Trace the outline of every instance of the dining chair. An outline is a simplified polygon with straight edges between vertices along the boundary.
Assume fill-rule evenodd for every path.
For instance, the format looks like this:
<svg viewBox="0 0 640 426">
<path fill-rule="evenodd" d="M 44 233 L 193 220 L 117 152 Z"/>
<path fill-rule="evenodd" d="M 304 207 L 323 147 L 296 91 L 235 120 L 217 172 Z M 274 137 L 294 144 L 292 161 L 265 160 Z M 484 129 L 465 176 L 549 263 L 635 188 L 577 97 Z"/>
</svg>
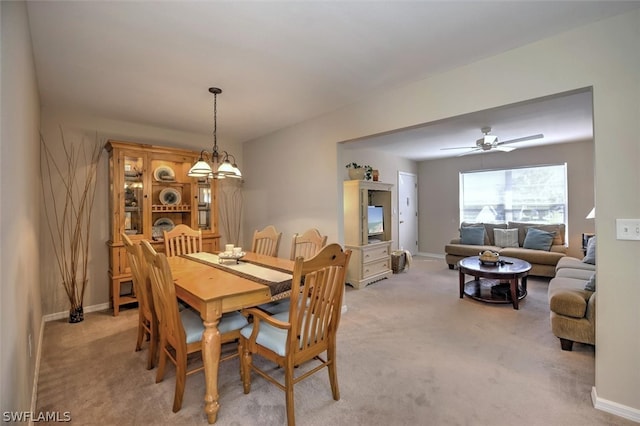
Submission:
<svg viewBox="0 0 640 426">
<path fill-rule="evenodd" d="M 316 229 L 313 228 L 306 231 L 302 234 L 294 234 L 292 239 L 290 259 L 295 260 L 297 256 L 302 256 L 304 258 L 309 258 L 315 255 L 320 249 L 326 245 L 327 237 L 320 234 L 320 232 Z"/>
<path fill-rule="evenodd" d="M 259 231 L 258 230 L 254 231 L 252 243 L 252 249 L 251 251 L 256 253 L 276 257 L 278 254 L 279 244 L 282 236 L 282 232 L 278 233 L 276 229 L 273 225 L 269 225 Z"/>
<path fill-rule="evenodd" d="M 153 298 L 151 292 L 151 284 L 149 279 L 147 265 L 143 255 L 141 247 L 139 243 L 135 243 L 124 233 L 121 234 L 122 238 L 127 254 L 129 265 L 131 270 L 133 283 L 138 302 L 138 335 L 135 350 L 140 351 L 145 337 L 149 344 L 149 351 L 147 359 L 147 369 L 151 369 L 155 366 L 155 362 L 157 353 L 158 334 L 158 321 L 155 310 Z"/>
<path fill-rule="evenodd" d="M 176 367 L 176 381 L 173 408 L 173 413 L 181 410 L 185 384 L 187 376 L 203 370 L 203 365 L 187 371 L 187 356 L 201 351 L 202 345 L 201 341 L 204 328 L 202 320 L 197 313 L 190 309 L 180 311 L 176 302 L 177 298 L 172 274 L 165 254 L 156 252 L 148 241 L 142 241 L 142 250 L 148 265 L 150 279 L 154 291 L 158 296 L 160 329 L 158 370 L 156 377 L 156 383 L 163 381 L 167 357 Z M 237 311 L 222 315 L 218 325 L 222 344 L 239 341 L 239 330 L 248 324 L 247 318 Z M 220 362 L 242 354 L 241 347 L 238 345 L 238 350 L 229 356 L 221 357 Z"/>
<path fill-rule="evenodd" d="M 201 229 L 195 230 L 184 224 L 179 224 L 169 231 L 163 231 L 166 256 L 170 257 L 193 253 L 202 251 L 202 233 Z"/>
<path fill-rule="evenodd" d="M 339 325 L 346 270 L 351 256 L 351 250 L 343 250 L 339 244 L 326 245 L 316 256 L 306 260 L 299 256 L 295 261 L 293 274 L 290 311 L 271 315 L 257 308 L 248 308 L 243 312 L 252 315 L 253 322 L 242 329 L 240 346 L 244 348 L 241 364 L 244 393 L 249 394 L 251 386 L 251 371 L 255 372 L 286 392 L 287 421 L 290 426 L 295 425 L 294 406 L 294 384 L 327 366 L 333 398 L 337 401 L 340 397 L 336 366 L 336 333 Z M 285 376 L 283 383 L 252 362 L 255 354 L 277 364 Z M 307 370 L 294 377 L 294 367 L 299 371 L 303 370 L 302 364 L 315 359 L 321 364 Z M 326 358 L 321 357 L 326 351 Z"/>
</svg>

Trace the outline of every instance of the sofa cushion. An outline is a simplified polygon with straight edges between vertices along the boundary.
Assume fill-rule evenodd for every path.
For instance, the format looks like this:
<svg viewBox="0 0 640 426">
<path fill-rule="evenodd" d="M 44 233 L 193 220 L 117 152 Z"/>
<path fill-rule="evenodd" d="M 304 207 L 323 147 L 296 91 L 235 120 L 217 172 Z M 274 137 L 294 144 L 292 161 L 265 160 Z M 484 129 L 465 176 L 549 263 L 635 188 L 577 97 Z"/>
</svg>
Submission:
<svg viewBox="0 0 640 426">
<path fill-rule="evenodd" d="M 500 247 L 484 245 L 479 246 L 477 245 L 466 245 L 458 243 L 453 243 L 445 245 L 445 252 L 450 255 L 458 256 L 463 257 L 478 256 L 480 252 L 487 250 L 499 252 Z"/>
<path fill-rule="evenodd" d="M 485 228 L 482 226 L 464 226 L 460 228 L 460 236 L 461 244 L 472 245 L 483 245 L 485 242 Z"/>
<path fill-rule="evenodd" d="M 595 265 L 584 263 L 579 259 L 574 257 L 566 256 L 559 260 L 556 268 L 558 271 L 562 269 L 566 269 L 573 270 L 577 269 L 591 272 L 595 271 Z"/>
<path fill-rule="evenodd" d="M 503 248 L 499 250 L 500 256 L 512 257 L 527 261 L 533 265 L 535 264 L 542 265 L 549 265 L 555 267 L 560 259 L 566 255 L 561 252 L 526 249 L 521 247 L 517 248 Z"/>
<path fill-rule="evenodd" d="M 596 276 L 594 272 L 585 285 L 585 290 L 595 292 L 596 290 Z"/>
<path fill-rule="evenodd" d="M 495 245 L 501 247 L 519 247 L 518 240 L 518 229 L 499 229 L 497 228 L 493 230 L 494 236 Z"/>
<path fill-rule="evenodd" d="M 584 263 L 595 265 L 596 263 L 596 236 L 592 236 L 589 240 L 587 244 L 587 249 L 586 254 L 582 261 Z"/>
<path fill-rule="evenodd" d="M 522 222 L 508 222 L 508 229 L 517 228 L 519 232 L 519 244 L 522 248 L 527 231 L 527 228 L 532 227 L 545 231 L 550 232 L 555 232 L 555 233 L 552 245 L 564 245 L 565 229 L 565 224 L 541 224 Z"/>
<path fill-rule="evenodd" d="M 507 229 L 507 224 L 505 223 L 496 224 L 494 223 L 484 223 L 484 225 L 488 241 L 485 242 L 485 244 L 498 246 L 500 245 L 495 242 L 495 230 L 498 229 Z"/>
<path fill-rule="evenodd" d="M 481 227 L 485 228 L 483 223 L 463 222 L 462 222 L 460 226 L 460 230 L 462 233 L 462 228 L 465 227 Z M 490 245 L 491 243 L 489 238 L 486 234 L 486 228 L 485 231 L 484 244 L 486 245 Z"/>
<path fill-rule="evenodd" d="M 556 277 L 563 277 L 576 279 L 581 280 L 585 282 L 589 280 L 594 273 L 594 271 L 590 270 L 582 269 L 564 268 L 556 269 Z"/>
<path fill-rule="evenodd" d="M 530 227 L 527 231 L 524 242 L 522 247 L 530 249 L 539 250 L 549 251 L 555 236 L 555 232 L 550 232 Z"/>
</svg>

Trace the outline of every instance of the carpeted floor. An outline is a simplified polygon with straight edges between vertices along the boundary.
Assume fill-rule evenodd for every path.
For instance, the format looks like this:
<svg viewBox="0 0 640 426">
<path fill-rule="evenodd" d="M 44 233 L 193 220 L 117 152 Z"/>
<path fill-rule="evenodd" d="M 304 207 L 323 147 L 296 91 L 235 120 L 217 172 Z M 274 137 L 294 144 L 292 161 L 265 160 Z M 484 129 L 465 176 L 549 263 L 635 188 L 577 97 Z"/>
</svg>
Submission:
<svg viewBox="0 0 640 426">
<path fill-rule="evenodd" d="M 561 351 L 559 342 L 550 331 L 546 280 L 530 277 L 527 295 L 516 312 L 511 305 L 486 304 L 458 296 L 458 272 L 449 270 L 443 260 L 415 257 L 411 269 L 360 290 L 347 287 L 345 299 L 348 311 L 342 316 L 339 332 L 338 367 L 341 401 L 333 401 L 325 369 L 295 387 L 296 421 L 300 425 L 631 425 L 635 423 L 592 408 L 590 395 L 594 380 L 594 347 L 576 344 L 572 352 Z M 163 383 L 155 384 L 155 370 L 145 370 L 147 348 L 135 353 L 137 309 L 125 309 L 115 318 L 108 312 L 86 314 L 84 322 L 73 325 L 60 320 L 45 325 L 38 391 L 37 411 L 69 411 L 74 424 L 152 425 L 207 424 L 203 409 L 204 381 L 202 372 L 188 377 L 182 410 L 175 414 L 171 411 L 175 381 L 174 369 L 170 365 Z M 251 394 L 244 395 L 238 372 L 238 358 L 221 364 L 219 378 L 220 404 L 217 425 L 280 425 L 286 423 L 284 393 L 254 374 Z"/>
</svg>

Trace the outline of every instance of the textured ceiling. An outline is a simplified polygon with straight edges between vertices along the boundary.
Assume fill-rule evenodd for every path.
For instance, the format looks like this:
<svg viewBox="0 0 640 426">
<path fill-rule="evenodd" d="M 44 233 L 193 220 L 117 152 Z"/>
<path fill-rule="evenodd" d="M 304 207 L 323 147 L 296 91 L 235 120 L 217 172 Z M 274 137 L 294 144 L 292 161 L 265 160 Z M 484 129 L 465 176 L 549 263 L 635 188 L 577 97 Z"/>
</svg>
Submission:
<svg viewBox="0 0 640 426">
<path fill-rule="evenodd" d="M 351 2 L 200 1 L 194 2 L 95 2 L 29 1 L 27 5 L 42 106 L 99 115 L 104 118 L 203 134 L 212 132 L 212 97 L 207 88 L 217 86 L 224 90 L 218 98 L 218 139 L 243 142 L 332 111 L 362 99 L 373 91 L 400 86 L 640 6 L 640 2 L 588 1 L 549 2 L 527 1 L 499 2 L 478 1 L 464 2 L 401 1 Z M 450 144 L 467 144 L 480 136 L 480 127 L 491 124 L 502 139 L 521 136 L 530 131 L 527 127 L 511 131 L 507 117 L 502 124 L 488 116 L 469 121 L 462 119 L 449 123 Z M 465 132 L 456 134 L 452 128 L 459 126 Z M 406 144 L 409 138 L 395 135 Z M 439 138 L 439 147 L 446 144 Z"/>
</svg>

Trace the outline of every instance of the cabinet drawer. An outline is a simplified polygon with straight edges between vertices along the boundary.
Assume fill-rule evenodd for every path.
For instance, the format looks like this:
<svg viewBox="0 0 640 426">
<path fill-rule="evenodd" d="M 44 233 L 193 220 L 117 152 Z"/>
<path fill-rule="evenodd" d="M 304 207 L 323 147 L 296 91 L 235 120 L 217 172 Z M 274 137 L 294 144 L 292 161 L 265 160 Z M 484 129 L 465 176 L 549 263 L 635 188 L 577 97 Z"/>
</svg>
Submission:
<svg viewBox="0 0 640 426">
<path fill-rule="evenodd" d="M 390 260 L 388 257 L 386 258 L 367 263 L 363 263 L 362 268 L 362 278 L 365 279 L 373 275 L 389 271 L 390 269 Z"/>
<path fill-rule="evenodd" d="M 389 244 L 384 244 L 384 245 L 372 247 L 364 247 L 362 250 L 362 259 L 363 263 L 369 262 L 378 259 L 384 258 L 389 256 Z"/>
</svg>

